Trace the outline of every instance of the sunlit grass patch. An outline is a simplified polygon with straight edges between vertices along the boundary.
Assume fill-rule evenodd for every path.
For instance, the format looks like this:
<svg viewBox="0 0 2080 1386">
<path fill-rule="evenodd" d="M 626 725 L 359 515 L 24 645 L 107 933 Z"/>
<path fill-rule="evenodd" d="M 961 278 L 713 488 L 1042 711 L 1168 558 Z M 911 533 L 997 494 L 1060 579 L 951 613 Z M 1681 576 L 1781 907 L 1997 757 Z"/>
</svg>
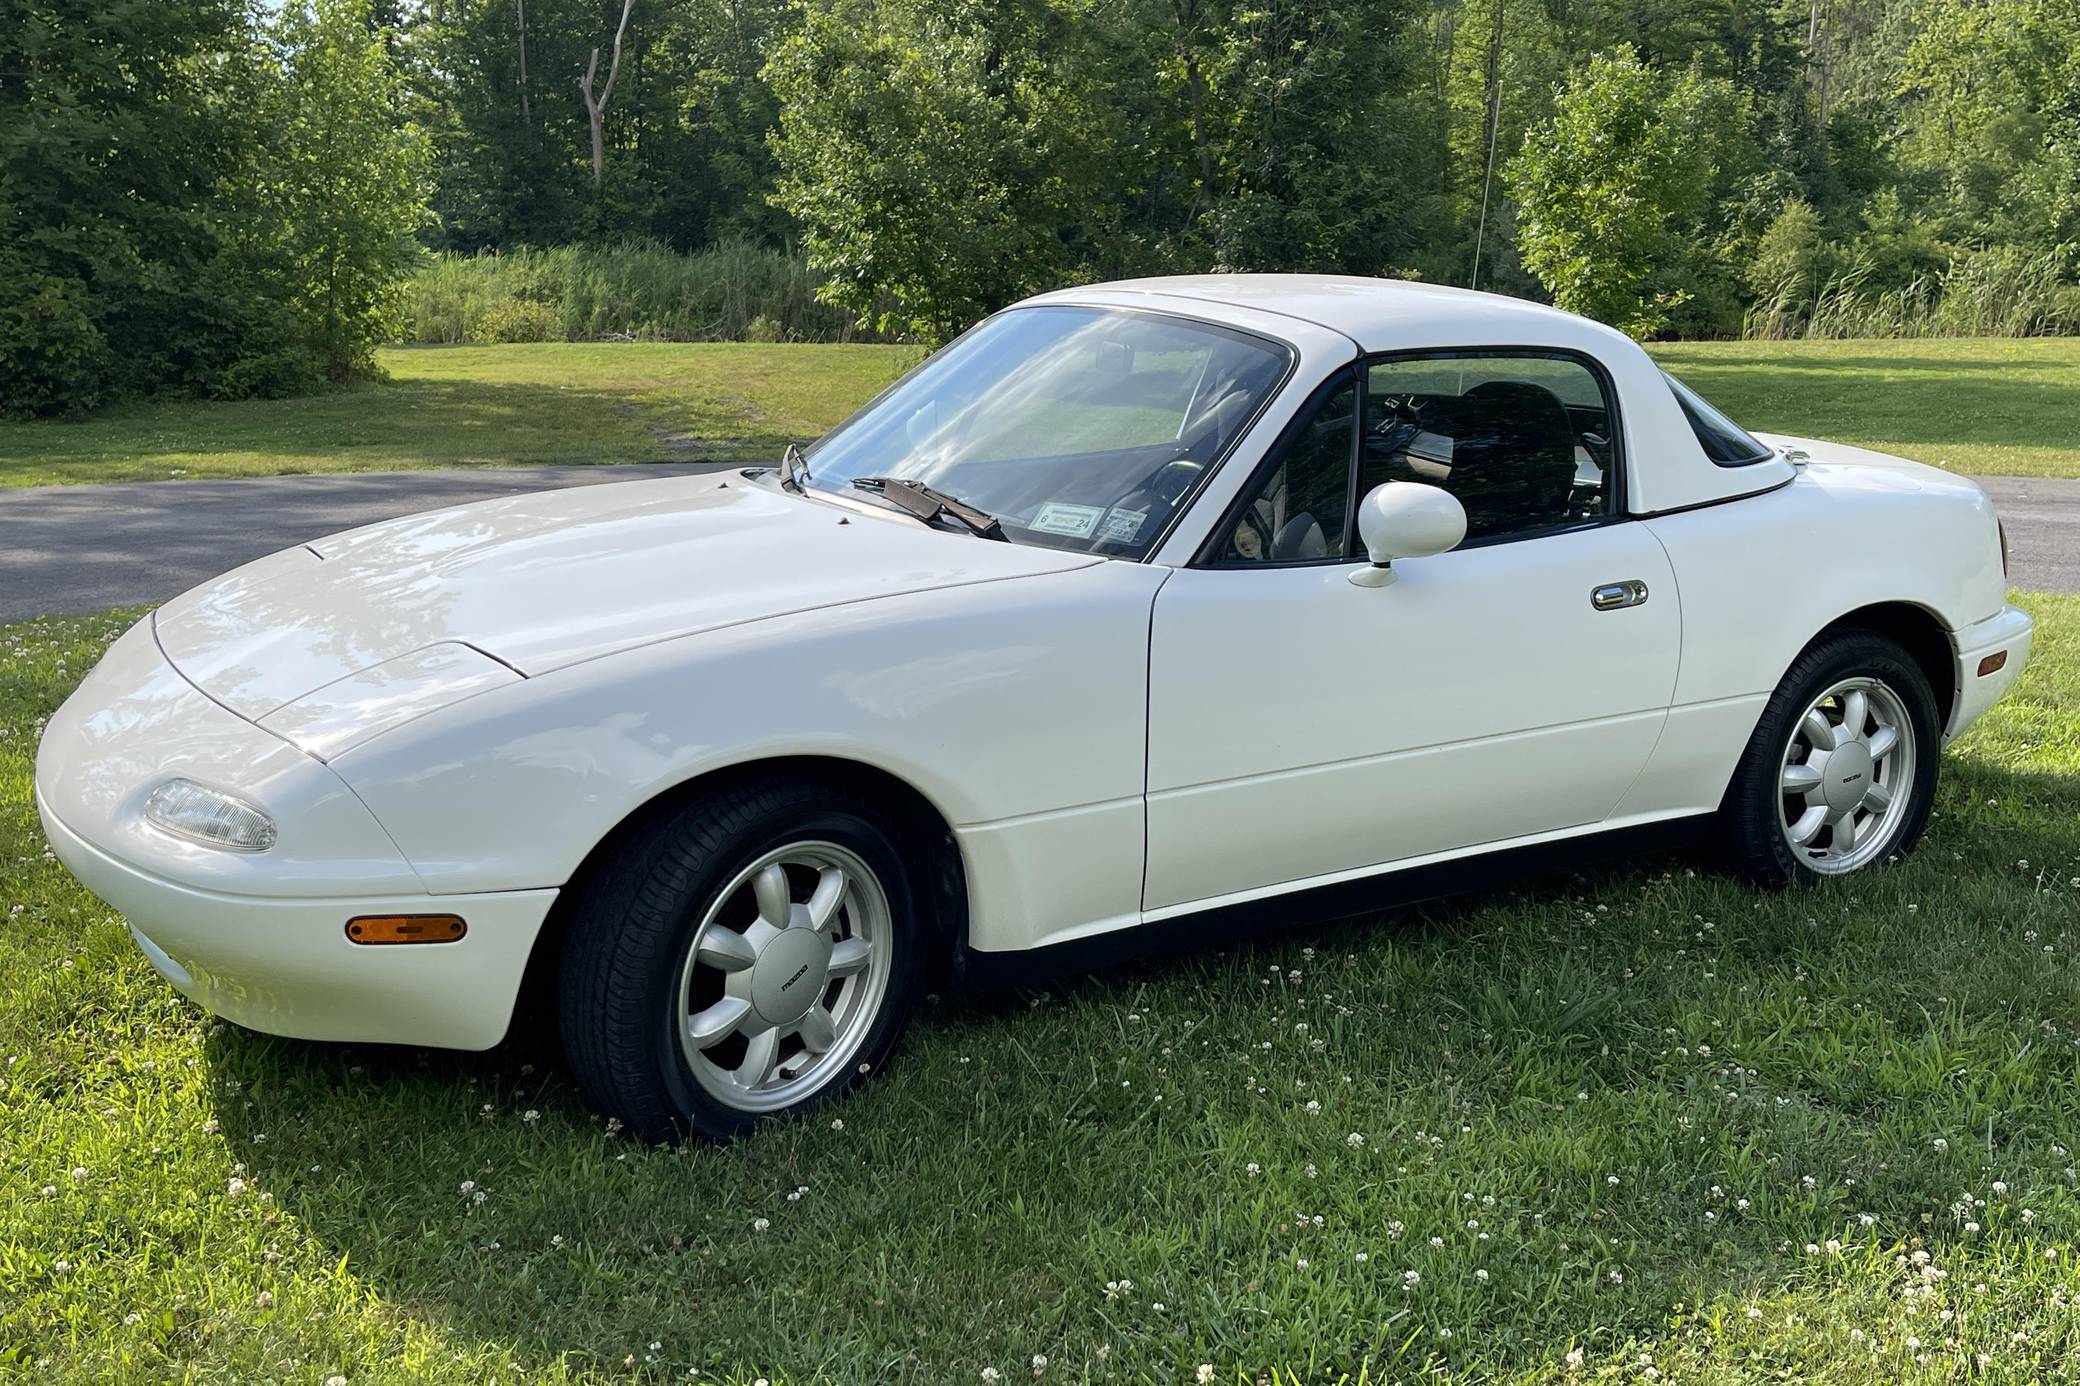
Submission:
<svg viewBox="0 0 2080 1386">
<path fill-rule="evenodd" d="M 111 915 L 48 860 L 27 799 L 36 728 L 126 618 L 71 618 L 0 629 L 0 1372 L 57 1380 L 959 1382 L 1040 1380 L 1193 1382 L 1381 1380 L 1866 1382 L 2067 1379 L 2075 1352 L 2080 1145 L 2080 598 L 2032 598 L 2040 644 L 2024 686 L 1947 756 L 1938 815 L 1919 853 L 1894 869 L 1800 894 L 1760 895 L 1679 858 L 1656 857 L 1361 923 L 1320 926 L 1049 987 L 933 1007 L 885 1073 L 825 1113 L 727 1147 L 635 1148 L 583 1110 L 534 1035 L 484 1056 L 307 1045 L 254 1036 L 203 1017 L 154 976 Z"/>
</svg>

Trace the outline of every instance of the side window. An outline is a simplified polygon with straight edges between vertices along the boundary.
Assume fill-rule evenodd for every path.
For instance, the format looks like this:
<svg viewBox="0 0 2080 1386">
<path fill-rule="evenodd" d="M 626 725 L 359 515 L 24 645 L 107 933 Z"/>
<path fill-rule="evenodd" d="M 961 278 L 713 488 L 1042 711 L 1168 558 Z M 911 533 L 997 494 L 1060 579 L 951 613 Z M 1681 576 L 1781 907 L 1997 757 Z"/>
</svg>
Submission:
<svg viewBox="0 0 2080 1386">
<path fill-rule="evenodd" d="M 1767 460 L 1775 454 L 1675 377 L 1664 372 L 1664 376 L 1707 458 L 1722 467 L 1743 466 Z"/>
<path fill-rule="evenodd" d="M 1527 352 L 1523 354 L 1450 354 L 1379 361 L 1368 366 L 1360 493 L 1391 480 L 1423 481 L 1454 493 L 1466 509 L 1468 541 L 1541 530 L 1614 514 L 1616 502 L 1613 412 L 1598 376 L 1576 358 Z"/>
<path fill-rule="evenodd" d="M 1334 389 L 1316 405 L 1298 429 L 1287 435 L 1276 461 L 1223 540 L 1217 560 L 1226 563 L 1281 563 L 1339 558 L 1347 555 L 1351 469 L 1357 423 L 1357 386 L 1353 380 Z"/>
</svg>

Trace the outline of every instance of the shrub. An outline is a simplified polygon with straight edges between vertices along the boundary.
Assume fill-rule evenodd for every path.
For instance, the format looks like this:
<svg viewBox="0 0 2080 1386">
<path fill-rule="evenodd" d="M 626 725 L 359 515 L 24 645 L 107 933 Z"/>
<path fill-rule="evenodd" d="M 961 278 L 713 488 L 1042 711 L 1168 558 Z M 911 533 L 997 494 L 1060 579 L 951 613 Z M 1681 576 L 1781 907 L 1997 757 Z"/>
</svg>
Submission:
<svg viewBox="0 0 2080 1386">
<path fill-rule="evenodd" d="M 615 336 L 670 341 L 845 341 L 858 336 L 846 312 L 816 300 L 818 280 L 798 255 L 745 242 L 728 242 L 686 255 L 649 240 L 609 246 L 568 246 L 491 255 L 436 254 L 427 260 L 404 288 L 404 314 L 408 339 L 423 343 L 528 340 L 590 340 Z M 530 336 L 502 335 L 523 318 Z"/>
<path fill-rule="evenodd" d="M 557 340 L 562 336 L 557 311 L 548 304 L 522 299 L 503 299 L 491 303 L 483 309 L 469 340 L 491 343 L 537 343 Z"/>
</svg>

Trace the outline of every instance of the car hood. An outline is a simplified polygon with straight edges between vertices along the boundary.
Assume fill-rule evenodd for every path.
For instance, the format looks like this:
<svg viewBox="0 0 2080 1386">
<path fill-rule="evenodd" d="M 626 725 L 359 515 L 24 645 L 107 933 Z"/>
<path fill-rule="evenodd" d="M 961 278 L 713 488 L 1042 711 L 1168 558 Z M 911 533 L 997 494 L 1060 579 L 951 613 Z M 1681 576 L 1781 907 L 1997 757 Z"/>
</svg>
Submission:
<svg viewBox="0 0 2080 1386">
<path fill-rule="evenodd" d="M 1084 555 L 991 541 L 782 492 L 734 474 L 593 485 L 506 498 L 406 517 L 346 532 L 258 560 L 176 598 L 157 612 L 156 635 L 167 658 L 197 687 L 241 716 L 260 721 L 339 681 L 355 679 L 355 698 L 379 697 L 399 684 L 444 679 L 458 687 L 531 676 L 639 645 L 797 612 L 934 589 L 1069 570 L 1100 561 Z"/>
</svg>

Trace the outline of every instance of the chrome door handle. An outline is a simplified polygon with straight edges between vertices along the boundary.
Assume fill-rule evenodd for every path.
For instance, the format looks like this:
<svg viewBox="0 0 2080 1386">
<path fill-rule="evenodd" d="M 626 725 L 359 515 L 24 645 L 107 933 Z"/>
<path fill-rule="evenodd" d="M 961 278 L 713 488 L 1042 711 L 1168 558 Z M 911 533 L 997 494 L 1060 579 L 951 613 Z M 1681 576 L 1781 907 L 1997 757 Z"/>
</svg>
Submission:
<svg viewBox="0 0 2080 1386">
<path fill-rule="evenodd" d="M 1590 601 L 1593 608 L 1598 611 L 1607 611 L 1639 606 L 1648 599 L 1649 591 L 1646 584 L 1639 580 L 1628 580 L 1621 582 L 1602 585 L 1592 589 Z"/>
</svg>

